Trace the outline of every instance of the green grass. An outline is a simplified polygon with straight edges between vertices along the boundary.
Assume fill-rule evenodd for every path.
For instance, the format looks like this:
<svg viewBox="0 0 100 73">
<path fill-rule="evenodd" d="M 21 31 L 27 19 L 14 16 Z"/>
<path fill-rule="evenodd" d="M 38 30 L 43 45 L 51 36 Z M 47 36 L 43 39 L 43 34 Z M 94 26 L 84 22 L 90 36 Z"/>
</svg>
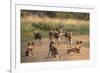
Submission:
<svg viewBox="0 0 100 73">
<path fill-rule="evenodd" d="M 81 35 L 85 35 L 89 34 L 89 25 L 66 25 L 68 26 L 64 25 L 64 29 L 65 31 L 68 30 L 72 32 L 73 32 L 73 34 Z"/>
<path fill-rule="evenodd" d="M 23 23 L 25 24 L 21 24 L 21 34 L 22 40 L 26 40 L 24 39 L 30 40 L 28 38 L 32 39 L 33 37 L 33 30 L 37 29 L 40 30 L 41 33 L 43 37 L 48 37 L 48 31 L 51 29 L 56 28 L 59 26 L 56 24 L 50 24 L 42 23 L 38 24 L 34 23 L 28 23 L 30 24 L 26 23 L 27 24 Z M 68 24 L 67 25 L 63 25 L 64 27 L 64 31 L 67 31 L 68 30 L 73 32 L 73 34 L 78 35 L 89 35 L 89 25 L 76 25 L 72 24 L 74 25 L 70 24 L 72 25 Z"/>
</svg>

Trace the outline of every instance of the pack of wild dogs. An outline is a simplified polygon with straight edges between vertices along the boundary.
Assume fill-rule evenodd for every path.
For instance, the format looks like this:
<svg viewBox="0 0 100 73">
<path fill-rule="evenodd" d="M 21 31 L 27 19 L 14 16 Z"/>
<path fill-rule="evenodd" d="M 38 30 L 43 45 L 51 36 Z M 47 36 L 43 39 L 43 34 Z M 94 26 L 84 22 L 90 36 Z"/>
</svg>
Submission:
<svg viewBox="0 0 100 73">
<path fill-rule="evenodd" d="M 49 46 L 48 44 L 49 49 L 47 58 L 52 57 L 61 57 L 58 52 L 58 48 L 55 46 L 56 42 L 59 46 L 61 43 L 61 41 L 64 36 L 64 40 L 71 46 L 68 48 L 67 47 L 66 54 L 75 53 L 79 54 L 80 52 L 80 50 L 82 46 L 81 46 L 83 42 L 78 40 L 76 41 L 75 42 L 76 46 L 73 47 L 72 42 L 73 42 L 72 37 L 73 39 L 72 34 L 72 32 L 68 31 L 64 32 L 60 29 L 61 30 L 57 29 L 52 29 L 48 31 L 48 32 Z M 25 52 L 25 55 L 28 56 L 33 56 L 33 49 L 36 43 L 37 40 L 39 45 L 37 46 L 43 45 L 42 42 L 43 42 L 42 39 L 42 35 L 39 31 L 35 30 L 33 33 L 35 41 L 36 42 L 28 42 L 27 44 L 27 48 Z"/>
</svg>

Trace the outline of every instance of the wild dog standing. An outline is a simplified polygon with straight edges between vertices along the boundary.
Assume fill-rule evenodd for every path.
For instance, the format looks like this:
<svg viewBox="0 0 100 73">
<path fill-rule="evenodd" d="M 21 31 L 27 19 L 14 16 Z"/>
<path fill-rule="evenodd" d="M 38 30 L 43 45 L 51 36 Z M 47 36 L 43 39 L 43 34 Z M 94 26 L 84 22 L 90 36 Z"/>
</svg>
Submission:
<svg viewBox="0 0 100 73">
<path fill-rule="evenodd" d="M 65 32 L 65 36 L 64 34 L 66 40 L 67 40 L 71 48 L 72 44 L 72 32 L 67 32 L 69 31 Z"/>
<path fill-rule="evenodd" d="M 60 33 L 58 29 L 55 29 L 54 34 L 54 38 L 56 39 L 57 43 L 61 44 L 60 43 Z"/>
<path fill-rule="evenodd" d="M 67 30 L 64 35 L 64 36 L 66 40 L 66 42 L 67 42 L 69 38 L 69 34 Z"/>
<path fill-rule="evenodd" d="M 34 33 L 34 39 L 37 41 L 39 41 L 39 45 L 41 45 L 41 42 L 42 36 L 39 31 L 35 30 L 37 31 L 34 31 L 33 35 Z"/>
<path fill-rule="evenodd" d="M 62 29 L 60 29 L 58 31 L 59 37 L 59 41 L 60 43 L 63 39 L 64 34 Z"/>
<path fill-rule="evenodd" d="M 51 29 L 49 32 L 49 36 L 50 42 L 54 42 L 54 29 Z"/>
<path fill-rule="evenodd" d="M 69 32 L 69 42 L 71 48 L 72 45 L 72 32 Z"/>
</svg>

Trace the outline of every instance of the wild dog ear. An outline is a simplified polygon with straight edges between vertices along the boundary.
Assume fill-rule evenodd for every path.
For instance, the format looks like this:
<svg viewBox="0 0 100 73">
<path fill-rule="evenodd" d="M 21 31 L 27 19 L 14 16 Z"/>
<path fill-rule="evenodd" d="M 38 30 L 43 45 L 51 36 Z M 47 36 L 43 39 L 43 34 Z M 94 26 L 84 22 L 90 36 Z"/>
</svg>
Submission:
<svg viewBox="0 0 100 73">
<path fill-rule="evenodd" d="M 54 44 L 53 40 L 51 43 L 50 41 L 50 44 Z"/>
<path fill-rule="evenodd" d="M 82 42 L 83 41 L 80 41 L 80 45 Z"/>
<path fill-rule="evenodd" d="M 27 43 L 28 47 L 31 43 L 29 42 Z"/>
<path fill-rule="evenodd" d="M 31 45 L 34 45 L 34 42 L 32 42 Z"/>
<path fill-rule="evenodd" d="M 76 41 L 76 44 L 79 44 L 79 41 Z"/>
</svg>

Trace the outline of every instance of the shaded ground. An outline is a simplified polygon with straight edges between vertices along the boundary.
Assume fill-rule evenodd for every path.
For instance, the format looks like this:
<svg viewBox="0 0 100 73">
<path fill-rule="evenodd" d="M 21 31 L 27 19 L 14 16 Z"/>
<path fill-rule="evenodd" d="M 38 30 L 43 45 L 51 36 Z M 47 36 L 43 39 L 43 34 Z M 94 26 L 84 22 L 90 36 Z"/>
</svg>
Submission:
<svg viewBox="0 0 100 73">
<path fill-rule="evenodd" d="M 69 53 L 71 54 L 66 54 L 66 50 L 70 47 L 69 46 L 65 41 L 65 39 L 62 39 L 62 43 L 60 45 L 56 44 L 56 45 L 58 49 L 59 55 L 62 57 L 52 58 L 47 58 L 48 54 L 48 50 L 49 50 L 48 46 L 49 44 L 49 40 L 47 38 L 43 38 L 42 40 L 42 44 L 40 47 L 37 42 L 36 46 L 35 44 L 33 51 L 34 55 L 29 57 L 26 57 L 25 54 L 26 46 L 27 42 L 23 42 L 22 44 L 21 53 L 21 62 L 23 63 L 27 62 L 25 63 L 34 62 L 38 62 L 53 61 L 67 61 L 71 60 L 69 61 L 74 60 L 88 60 L 89 58 L 89 36 L 87 35 L 80 35 L 76 36 L 73 36 L 73 41 L 74 39 L 73 45 L 76 40 L 80 40 L 83 41 L 82 48 L 81 49 L 81 53 L 79 54 Z M 74 44 L 73 46 L 75 46 Z"/>
</svg>

